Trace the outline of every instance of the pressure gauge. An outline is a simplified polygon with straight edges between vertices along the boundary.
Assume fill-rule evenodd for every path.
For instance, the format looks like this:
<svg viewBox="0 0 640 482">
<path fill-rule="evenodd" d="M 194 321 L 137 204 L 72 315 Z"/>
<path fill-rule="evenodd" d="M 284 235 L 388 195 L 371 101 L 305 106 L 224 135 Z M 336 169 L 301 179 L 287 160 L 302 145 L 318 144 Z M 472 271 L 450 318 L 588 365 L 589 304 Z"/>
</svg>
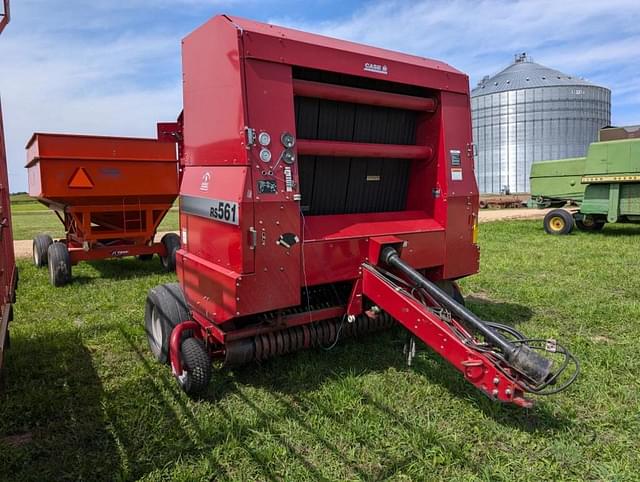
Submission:
<svg viewBox="0 0 640 482">
<path fill-rule="evenodd" d="M 295 137 L 291 134 L 287 132 L 284 132 L 281 136 L 281 141 L 284 147 L 288 149 L 292 148 L 295 144 Z"/>
<path fill-rule="evenodd" d="M 267 146 L 271 143 L 271 139 L 270 135 L 266 132 L 261 132 L 258 137 L 258 141 L 261 145 L 266 147 Z"/>
<path fill-rule="evenodd" d="M 295 156 L 292 150 L 288 149 L 283 152 L 282 157 L 283 161 L 287 164 L 293 164 L 295 161 Z"/>
<path fill-rule="evenodd" d="M 266 163 L 270 162 L 272 157 L 271 152 L 268 150 L 270 149 L 262 148 L 259 154 L 260 160 Z"/>
</svg>

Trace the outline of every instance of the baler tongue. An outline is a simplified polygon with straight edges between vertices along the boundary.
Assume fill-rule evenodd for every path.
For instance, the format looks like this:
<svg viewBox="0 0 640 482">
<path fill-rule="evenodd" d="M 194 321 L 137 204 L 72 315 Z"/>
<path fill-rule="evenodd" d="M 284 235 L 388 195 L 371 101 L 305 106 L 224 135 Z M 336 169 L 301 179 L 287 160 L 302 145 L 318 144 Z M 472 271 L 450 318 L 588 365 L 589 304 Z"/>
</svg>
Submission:
<svg viewBox="0 0 640 482">
<path fill-rule="evenodd" d="M 462 372 L 468 380 L 492 398 L 525 406 L 531 405 L 524 397 L 525 392 L 544 394 L 556 393 L 568 387 L 577 378 L 579 367 L 576 359 L 565 349 L 553 340 L 530 340 L 511 327 L 482 320 L 452 298 L 440 288 L 406 263 L 394 248 L 387 247 L 382 250 L 380 258 L 382 264 L 394 269 L 402 278 L 387 272 L 383 268 L 365 265 L 363 272 L 363 291 L 365 295 L 404 326 L 417 337 L 435 350 Z M 557 370 L 553 372 L 553 360 L 538 353 L 537 349 L 565 357 Z M 552 390 L 547 390 L 549 386 L 556 384 L 570 364 L 575 368 L 565 380 Z"/>
</svg>

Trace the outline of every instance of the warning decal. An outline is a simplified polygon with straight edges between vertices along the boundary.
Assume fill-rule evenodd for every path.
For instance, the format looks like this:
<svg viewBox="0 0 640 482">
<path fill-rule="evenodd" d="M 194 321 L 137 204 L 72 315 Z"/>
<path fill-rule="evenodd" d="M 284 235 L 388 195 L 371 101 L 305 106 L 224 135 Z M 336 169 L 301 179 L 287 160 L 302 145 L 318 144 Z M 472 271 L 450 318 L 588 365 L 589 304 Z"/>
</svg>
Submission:
<svg viewBox="0 0 640 482">
<path fill-rule="evenodd" d="M 95 187 L 93 183 L 84 169 L 84 168 L 80 167 L 75 171 L 68 184 L 69 187 L 74 188 L 90 188 Z"/>
</svg>

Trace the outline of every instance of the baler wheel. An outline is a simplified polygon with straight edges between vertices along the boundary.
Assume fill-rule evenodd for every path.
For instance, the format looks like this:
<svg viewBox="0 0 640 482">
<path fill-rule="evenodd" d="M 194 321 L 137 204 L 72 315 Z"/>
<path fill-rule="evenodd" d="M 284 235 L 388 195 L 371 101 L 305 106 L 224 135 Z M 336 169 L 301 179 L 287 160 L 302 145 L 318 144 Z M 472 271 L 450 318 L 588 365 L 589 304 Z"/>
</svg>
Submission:
<svg viewBox="0 0 640 482">
<path fill-rule="evenodd" d="M 183 340 L 181 346 L 181 359 L 183 366 L 183 373 L 177 377 L 178 384 L 190 396 L 202 393 L 207 387 L 210 381 L 212 372 L 211 367 L 211 361 L 202 341 L 192 337 Z"/>
<path fill-rule="evenodd" d="M 49 246 L 54 243 L 50 235 L 42 234 L 38 234 L 33 240 L 33 251 L 32 255 L 34 264 L 37 267 L 43 267 L 47 265 L 48 261 L 47 254 Z"/>
<path fill-rule="evenodd" d="M 595 232 L 600 231 L 604 228 L 605 222 L 595 219 L 593 216 L 587 215 L 581 220 L 575 219 L 575 224 L 578 229 L 582 231 L 591 232 Z"/>
<path fill-rule="evenodd" d="M 180 239 L 178 235 L 174 233 L 167 233 L 162 237 L 161 242 L 165 247 L 167 254 L 166 256 L 161 256 L 161 261 L 164 268 L 167 272 L 171 272 L 175 271 L 176 267 L 176 252 L 180 247 Z"/>
<path fill-rule="evenodd" d="M 161 363 L 165 364 L 169 363 L 169 348 L 171 333 L 177 324 L 190 319 L 189 311 L 181 288 L 178 283 L 168 283 L 156 287 L 150 290 L 147 297 L 145 309 L 145 328 L 150 348 L 155 358 Z"/>
<path fill-rule="evenodd" d="M 563 209 L 555 209 L 546 214 L 543 223 L 545 232 L 554 235 L 564 235 L 568 234 L 573 230 L 574 224 L 574 219 L 570 212 Z"/>
<path fill-rule="evenodd" d="M 68 249 L 66 245 L 60 242 L 55 242 L 48 247 L 47 258 L 48 256 L 48 265 L 50 281 L 53 286 L 59 287 L 64 285 L 71 281 L 72 269 L 70 257 Z"/>
</svg>

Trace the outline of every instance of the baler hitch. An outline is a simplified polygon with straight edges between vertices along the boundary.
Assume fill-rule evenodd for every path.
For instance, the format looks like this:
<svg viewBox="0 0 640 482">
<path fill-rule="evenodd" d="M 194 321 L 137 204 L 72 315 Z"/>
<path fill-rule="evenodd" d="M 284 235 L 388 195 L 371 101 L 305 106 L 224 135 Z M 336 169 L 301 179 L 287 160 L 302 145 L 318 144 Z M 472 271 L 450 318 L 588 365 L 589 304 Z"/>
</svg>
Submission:
<svg viewBox="0 0 640 482">
<path fill-rule="evenodd" d="M 487 356 L 498 370 L 525 392 L 544 394 L 556 393 L 568 387 L 578 377 L 579 365 L 575 357 L 563 347 L 552 340 L 536 340 L 528 339 L 512 327 L 482 320 L 462 305 L 457 302 L 440 288 L 404 261 L 393 247 L 385 247 L 381 252 L 380 261 L 400 274 L 406 281 L 378 267 L 376 269 L 384 276 L 390 277 L 394 283 L 406 286 L 410 295 L 423 304 L 431 308 L 432 313 L 436 313 L 438 308 L 450 313 L 448 325 L 454 335 L 468 347 Z M 554 371 L 554 361 L 537 351 L 556 353 L 565 358 Z M 551 385 L 556 385 L 560 377 L 572 364 L 574 372 L 560 384 L 550 389 Z M 482 341 L 477 340 L 477 335 L 481 335 Z"/>
</svg>

